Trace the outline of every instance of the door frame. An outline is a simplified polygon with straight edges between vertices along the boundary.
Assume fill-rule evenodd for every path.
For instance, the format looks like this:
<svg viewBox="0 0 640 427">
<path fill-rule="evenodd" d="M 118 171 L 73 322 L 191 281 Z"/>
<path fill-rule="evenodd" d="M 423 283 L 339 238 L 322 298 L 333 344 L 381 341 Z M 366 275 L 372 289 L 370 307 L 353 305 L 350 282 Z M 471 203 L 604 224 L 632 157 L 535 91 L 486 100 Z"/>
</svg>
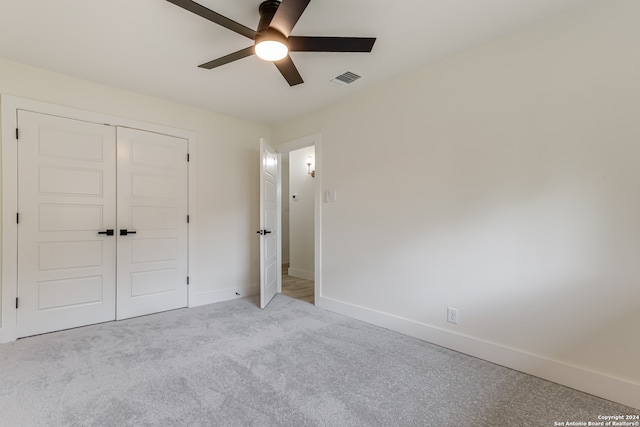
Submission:
<svg viewBox="0 0 640 427">
<path fill-rule="evenodd" d="M 321 238 L 322 216 L 322 163 L 321 159 L 322 145 L 321 132 L 310 135 L 282 143 L 274 147 L 279 154 L 283 154 L 300 149 L 314 146 L 315 150 L 315 159 L 314 206 L 314 302 L 315 306 L 321 307 L 322 275 L 322 242 Z M 281 247 L 282 232 L 278 233 L 278 243 L 280 249 Z M 282 223 L 279 228 L 282 229 Z"/>
<path fill-rule="evenodd" d="M 2 221 L 1 252 L 2 256 L 0 289 L 1 303 L 0 343 L 15 341 L 17 337 L 17 311 L 15 304 L 17 293 L 17 261 L 18 228 L 15 215 L 18 211 L 17 188 L 18 183 L 16 130 L 18 126 L 17 121 L 17 111 L 22 110 L 112 126 L 128 127 L 183 138 L 188 141 L 188 151 L 191 159 L 196 158 L 196 136 L 195 132 L 99 113 L 2 94 L 0 98 L 0 120 L 2 131 L 1 159 L 2 175 Z M 187 266 L 189 278 L 188 307 L 197 305 L 196 246 L 196 166 L 194 161 L 190 161 L 188 167 L 188 209 L 189 213 Z"/>
</svg>

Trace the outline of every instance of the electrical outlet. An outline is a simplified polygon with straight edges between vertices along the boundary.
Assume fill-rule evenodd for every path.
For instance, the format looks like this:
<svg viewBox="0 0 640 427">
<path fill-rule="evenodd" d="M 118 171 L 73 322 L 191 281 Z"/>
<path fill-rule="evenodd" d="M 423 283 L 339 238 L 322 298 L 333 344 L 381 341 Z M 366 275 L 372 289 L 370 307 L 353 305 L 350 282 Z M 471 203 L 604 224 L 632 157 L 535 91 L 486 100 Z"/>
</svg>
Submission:
<svg viewBox="0 0 640 427">
<path fill-rule="evenodd" d="M 457 308 L 447 307 L 447 321 L 454 324 L 458 324 L 459 314 L 459 312 Z"/>
</svg>

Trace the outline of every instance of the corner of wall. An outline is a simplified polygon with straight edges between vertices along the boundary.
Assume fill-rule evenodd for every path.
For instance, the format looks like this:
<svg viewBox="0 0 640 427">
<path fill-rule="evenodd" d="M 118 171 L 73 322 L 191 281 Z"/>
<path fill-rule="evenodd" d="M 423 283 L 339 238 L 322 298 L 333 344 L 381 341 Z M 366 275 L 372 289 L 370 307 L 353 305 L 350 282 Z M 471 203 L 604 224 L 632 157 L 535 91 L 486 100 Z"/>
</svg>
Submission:
<svg viewBox="0 0 640 427">
<path fill-rule="evenodd" d="M 235 287 L 212 291 L 196 294 L 192 302 L 191 300 L 188 307 L 195 307 L 214 303 L 221 302 L 258 295 L 259 293 L 259 285 L 254 284 L 239 287 Z"/>
</svg>

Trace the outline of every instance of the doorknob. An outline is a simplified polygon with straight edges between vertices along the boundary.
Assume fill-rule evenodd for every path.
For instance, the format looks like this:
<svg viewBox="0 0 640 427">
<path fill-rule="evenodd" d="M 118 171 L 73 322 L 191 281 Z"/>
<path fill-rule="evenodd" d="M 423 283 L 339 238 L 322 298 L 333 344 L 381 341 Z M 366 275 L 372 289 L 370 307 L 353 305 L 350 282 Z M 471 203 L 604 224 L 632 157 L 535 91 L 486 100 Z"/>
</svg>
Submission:
<svg viewBox="0 0 640 427">
<path fill-rule="evenodd" d="M 125 229 L 120 229 L 120 236 L 125 236 L 129 234 L 136 234 L 136 231 L 132 231 Z"/>
<path fill-rule="evenodd" d="M 112 229 L 108 229 L 105 231 L 101 231 L 97 233 L 99 234 L 103 234 L 109 236 L 113 236 L 114 234 L 114 230 Z"/>
<path fill-rule="evenodd" d="M 263 235 L 270 234 L 273 232 L 266 230 L 260 230 L 256 232 L 258 233 L 257 234 Z"/>
</svg>

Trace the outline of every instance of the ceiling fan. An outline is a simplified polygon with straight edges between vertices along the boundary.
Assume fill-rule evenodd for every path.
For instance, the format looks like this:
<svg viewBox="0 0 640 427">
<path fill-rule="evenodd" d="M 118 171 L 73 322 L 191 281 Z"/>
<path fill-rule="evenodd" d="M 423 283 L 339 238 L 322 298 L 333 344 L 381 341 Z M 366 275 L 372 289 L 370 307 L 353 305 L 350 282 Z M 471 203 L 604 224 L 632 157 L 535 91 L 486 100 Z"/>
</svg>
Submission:
<svg viewBox="0 0 640 427">
<path fill-rule="evenodd" d="M 377 38 L 359 37 L 327 37 L 305 36 L 291 36 L 290 33 L 311 0 L 267 0 L 262 2 L 259 7 L 260 21 L 256 31 L 211 10 L 191 0 L 166 0 L 176 5 L 250 39 L 254 40 L 254 45 L 200 65 L 201 68 L 211 69 L 255 54 L 262 59 L 273 62 L 291 87 L 303 83 L 303 79 L 288 53 L 293 52 L 370 52 Z"/>
</svg>

